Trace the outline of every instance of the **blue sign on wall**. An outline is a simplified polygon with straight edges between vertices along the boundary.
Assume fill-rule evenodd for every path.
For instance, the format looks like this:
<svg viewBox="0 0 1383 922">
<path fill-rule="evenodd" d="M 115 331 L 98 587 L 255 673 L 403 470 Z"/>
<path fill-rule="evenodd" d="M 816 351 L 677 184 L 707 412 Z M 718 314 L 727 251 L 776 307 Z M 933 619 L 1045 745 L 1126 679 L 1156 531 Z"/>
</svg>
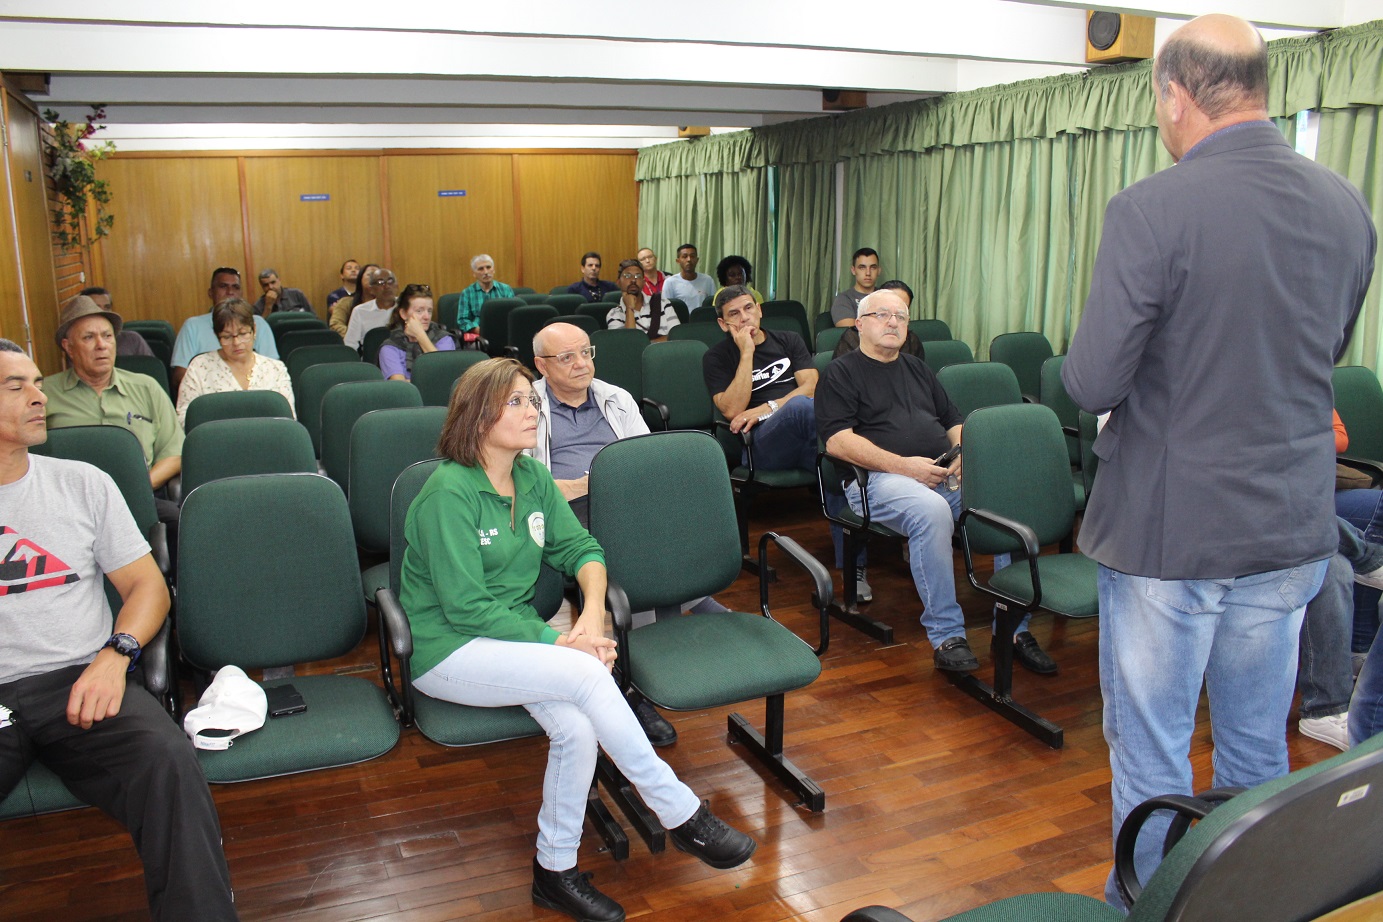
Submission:
<svg viewBox="0 0 1383 922">
<path fill-rule="evenodd" d="M 467 195 L 467 191 L 463 189 L 457 190 L 439 190 L 438 195 L 441 197 L 463 197 Z"/>
<path fill-rule="evenodd" d="M 318 193 L 320 194 L 306 194 L 300 195 L 300 201 L 305 202 L 330 201 L 330 194 Z"/>
</svg>

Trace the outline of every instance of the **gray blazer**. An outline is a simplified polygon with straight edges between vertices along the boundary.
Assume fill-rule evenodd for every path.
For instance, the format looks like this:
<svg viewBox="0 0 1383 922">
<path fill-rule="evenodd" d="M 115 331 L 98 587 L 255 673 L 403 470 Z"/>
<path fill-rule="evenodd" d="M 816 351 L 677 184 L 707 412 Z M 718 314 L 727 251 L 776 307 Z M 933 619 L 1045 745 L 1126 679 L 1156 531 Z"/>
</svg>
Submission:
<svg viewBox="0 0 1383 922">
<path fill-rule="evenodd" d="M 1080 549 L 1114 571 L 1162 579 L 1228 578 L 1290 567 L 1331 556 L 1336 544 L 1333 507 L 1332 366 L 1346 345 L 1372 274 L 1377 238 L 1366 203 L 1344 178 L 1296 154 L 1270 122 L 1252 122 L 1224 129 L 1199 143 L 1179 163 L 1120 192 L 1108 204 L 1090 294 L 1063 368 L 1063 380 L 1074 402 L 1090 412 L 1114 411 L 1093 447 L 1101 463 L 1082 526 Z"/>
</svg>

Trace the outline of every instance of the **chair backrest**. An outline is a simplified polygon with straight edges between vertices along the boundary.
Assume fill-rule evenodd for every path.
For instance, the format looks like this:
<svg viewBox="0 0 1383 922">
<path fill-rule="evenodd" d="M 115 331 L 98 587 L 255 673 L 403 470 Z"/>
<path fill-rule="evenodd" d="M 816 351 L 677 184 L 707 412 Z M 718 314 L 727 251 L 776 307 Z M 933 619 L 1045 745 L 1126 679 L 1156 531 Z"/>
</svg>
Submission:
<svg viewBox="0 0 1383 922">
<path fill-rule="evenodd" d="M 763 329 L 772 330 L 795 334 L 800 337 L 802 328 L 797 318 L 781 316 L 763 316 L 761 323 Z M 804 345 L 811 340 L 803 339 Z"/>
<path fill-rule="evenodd" d="M 622 292 L 617 289 L 617 290 L 605 292 L 601 298 L 601 303 L 610 304 L 618 303 L 622 298 Z"/>
<path fill-rule="evenodd" d="M 922 342 L 943 341 L 953 339 L 949 325 L 939 319 L 919 319 L 910 321 L 908 325 L 909 330 Z"/>
<path fill-rule="evenodd" d="M 372 410 L 422 406 L 420 394 L 411 382 L 376 380 L 337 384 L 324 394 L 321 407 L 321 459 L 323 471 L 345 491 L 349 490 L 349 461 L 352 429 L 359 418 Z"/>
<path fill-rule="evenodd" d="M 1349 438 L 1348 454 L 1355 457 L 1383 461 L 1383 389 L 1375 372 L 1363 366 L 1346 366 L 1335 369 L 1332 376 L 1335 408 L 1345 425 Z"/>
<path fill-rule="evenodd" d="M 515 297 L 523 301 L 527 304 L 547 304 L 551 295 L 529 291 L 521 292 L 515 288 Z"/>
<path fill-rule="evenodd" d="M 668 425 L 670 429 L 692 429 L 711 430 L 714 417 L 714 407 L 706 386 L 703 371 L 703 357 L 707 349 L 705 343 L 695 340 L 669 341 L 661 343 L 652 343 L 642 354 L 642 397 L 654 400 L 667 407 L 669 414 Z"/>
<path fill-rule="evenodd" d="M 610 307 L 602 302 L 596 303 L 583 302 L 564 312 L 587 317 L 594 321 L 599 329 L 608 329 L 606 318 Z M 555 308 L 559 306 L 549 304 Z"/>
<path fill-rule="evenodd" d="M 548 322 L 559 315 L 558 311 L 550 305 L 527 305 L 520 302 L 520 306 L 513 308 L 508 314 L 507 343 L 517 350 L 519 360 L 530 369 L 534 368 L 532 340 L 535 334 Z"/>
<path fill-rule="evenodd" d="M 814 335 L 818 335 L 823 331 L 834 328 L 835 322 L 829 309 L 819 313 L 815 316 L 813 324 L 813 331 Z"/>
<path fill-rule="evenodd" d="M 436 300 L 434 321 L 449 331 L 456 329 L 458 317 L 458 308 L 460 297 L 460 292 L 449 292 L 442 295 Z"/>
<path fill-rule="evenodd" d="M 211 481 L 189 493 L 183 503 L 178 536 L 178 631 L 181 653 L 196 667 L 213 670 L 230 663 L 252 670 L 334 658 L 352 650 L 365 635 L 366 615 L 347 501 L 335 484 L 317 474 L 268 474 Z"/>
<path fill-rule="evenodd" d="M 666 432 L 621 439 L 600 450 L 590 465 L 590 531 L 604 549 L 610 576 L 622 585 L 635 612 L 719 592 L 736 579 L 741 563 L 736 515 L 728 473 L 721 447 L 712 436 L 697 432 Z M 677 554 L 649 554 L 649 548 L 678 548 Z M 671 344 L 651 346 L 649 354 Z"/>
<path fill-rule="evenodd" d="M 210 481 L 235 476 L 275 473 L 316 473 L 317 465 L 310 438 L 302 424 L 287 418 L 237 418 L 208 421 L 187 434 L 182 453 L 182 487 L 185 494 Z"/>
<path fill-rule="evenodd" d="M 297 349 L 315 346 L 328 346 L 343 345 L 341 336 L 333 330 L 324 327 L 294 328 L 286 330 L 278 338 L 278 347 L 281 360 L 286 362 Z"/>
<path fill-rule="evenodd" d="M 363 337 L 361 347 L 361 359 L 364 363 L 378 367 L 378 354 L 383 344 L 388 338 L 391 332 L 385 325 L 367 330 Z"/>
<path fill-rule="evenodd" d="M 359 352 L 341 343 L 329 345 L 312 345 L 295 349 L 291 356 L 284 361 L 291 379 L 294 383 L 295 395 L 300 394 L 300 383 L 305 370 L 315 365 L 333 363 L 360 363 Z"/>
<path fill-rule="evenodd" d="M 938 379 L 963 416 L 967 416 L 973 411 L 982 407 L 1021 403 L 1022 399 L 1016 378 L 1009 367 L 999 363 L 988 362 L 953 365 L 936 372 Z"/>
<path fill-rule="evenodd" d="M 166 340 L 171 345 L 176 341 L 176 332 L 170 321 L 158 319 L 137 319 L 124 321 L 123 328 L 131 330 L 138 333 L 148 341 L 151 336 Z"/>
<path fill-rule="evenodd" d="M 145 375 L 156 379 L 172 400 L 172 395 L 167 366 L 164 361 L 153 355 L 129 355 L 123 356 L 117 355 L 115 359 L 115 366 L 123 370 Z"/>
<path fill-rule="evenodd" d="M 597 309 L 601 308 L 599 304 L 592 305 L 581 295 L 567 292 L 562 286 L 547 297 L 545 303 L 555 308 L 561 314 L 582 312 L 577 309 L 587 306 Z M 609 309 L 607 305 L 601 311 L 600 317 Z"/>
<path fill-rule="evenodd" d="M 158 338 L 154 338 L 145 340 L 154 356 L 160 360 L 166 365 L 171 365 L 171 360 L 173 352 L 173 344 L 165 340 Z"/>
<path fill-rule="evenodd" d="M 477 350 L 450 350 L 422 354 L 415 359 L 411 382 L 417 388 L 424 406 L 444 407 L 448 405 L 455 381 L 470 367 L 487 358 L 486 354 Z"/>
<path fill-rule="evenodd" d="M 813 354 L 813 364 L 819 376 L 824 374 L 827 366 L 833 358 L 834 354 L 832 351 L 820 351 Z"/>
<path fill-rule="evenodd" d="M 293 418 L 292 409 L 281 393 L 268 390 L 246 390 L 206 394 L 196 397 L 188 404 L 184 428 L 185 432 L 190 433 L 198 426 L 211 420 L 259 417 L 276 417 Z"/>
<path fill-rule="evenodd" d="M 710 305 L 703 305 L 691 311 L 686 322 L 697 323 L 710 323 L 714 324 L 718 318 L 714 306 Z"/>
<path fill-rule="evenodd" d="M 139 530 L 147 536 L 158 520 L 148 469 L 138 438 L 129 430 L 116 426 L 81 426 L 49 430 L 46 441 L 29 449 L 32 453 L 90 463 L 111 476 L 126 502 Z"/>
<path fill-rule="evenodd" d="M 566 323 L 576 326 L 589 334 L 604 328 L 603 324 L 588 314 L 583 314 L 558 315 L 548 320 L 542 325 L 546 326 L 556 323 Z"/>
<path fill-rule="evenodd" d="M 1045 335 L 1037 332 L 1016 332 L 1001 334 L 991 341 L 989 360 L 1009 365 L 1014 371 L 1018 379 L 1021 392 L 1035 400 L 1040 396 L 1041 364 L 1054 355 L 1053 350 Z"/>
<path fill-rule="evenodd" d="M 1041 366 L 1039 402 L 1053 409 L 1063 427 L 1078 428 L 1079 409 L 1067 392 L 1061 377 L 1061 370 L 1065 360 L 1065 355 L 1057 355 L 1046 360 Z M 1081 463 L 1079 440 L 1069 435 L 1066 438 L 1071 463 L 1075 465 Z"/>
<path fill-rule="evenodd" d="M 643 396 L 643 376 L 642 355 L 650 344 L 647 335 L 639 330 L 625 329 L 606 330 L 602 329 L 590 334 L 590 341 L 595 350 L 595 376 L 628 391 L 637 403 Z"/>
<path fill-rule="evenodd" d="M 928 341 L 924 347 L 925 355 L 924 360 L 934 373 L 939 373 L 941 369 L 953 365 L 974 362 L 974 355 L 969 345 L 963 341 L 956 340 Z"/>
<path fill-rule="evenodd" d="M 531 295 L 537 293 L 534 288 L 525 286 L 512 286 L 511 289 L 514 293 L 516 297 L 521 297 L 524 295 Z"/>
<path fill-rule="evenodd" d="M 297 417 L 309 434 L 315 453 L 320 456 L 321 444 L 321 407 L 323 398 L 327 391 L 338 384 L 349 382 L 370 382 L 383 380 L 376 366 L 367 365 L 359 361 L 348 362 L 338 362 L 314 365 L 303 370 L 297 382 Z"/>
<path fill-rule="evenodd" d="M 314 314 L 301 311 L 283 311 L 279 312 L 272 312 L 263 317 L 272 330 L 277 331 L 279 327 L 301 327 L 305 328 L 318 327 L 326 327 L 326 323 Z"/>
<path fill-rule="evenodd" d="M 815 347 L 817 352 L 834 352 L 841 338 L 848 328 L 841 327 L 827 327 L 820 330 L 816 336 Z"/>
<path fill-rule="evenodd" d="M 384 552 L 389 549 L 389 502 L 395 480 L 404 469 L 417 462 L 437 457 L 436 448 L 448 410 L 440 405 L 412 408 L 374 410 L 361 416 L 352 429 L 349 463 L 349 503 L 357 544 L 369 551 Z"/>
<path fill-rule="evenodd" d="M 482 303 L 479 322 L 479 333 L 488 343 L 491 355 L 503 355 L 504 347 L 510 344 L 508 336 L 508 315 L 516 308 L 529 306 L 519 298 L 491 298 Z"/>
<path fill-rule="evenodd" d="M 680 324 L 669 332 L 668 338 L 672 341 L 683 341 L 692 340 L 703 343 L 708 348 L 724 340 L 728 334 L 721 330 L 717 323 L 711 322 L 707 323 L 692 323 Z"/>
<path fill-rule="evenodd" d="M 570 293 L 567 285 L 558 285 L 550 288 L 549 294 L 553 296 Z"/>
<path fill-rule="evenodd" d="M 793 300 L 771 300 L 763 302 L 762 310 L 765 320 L 772 317 L 791 318 L 796 324 L 795 331 L 800 335 L 805 343 L 809 343 L 813 341 L 812 331 L 805 307 L 801 302 Z"/>
<path fill-rule="evenodd" d="M 1055 543 L 1070 534 L 1074 523 L 1075 506 L 1068 458 L 1059 423 L 1051 409 L 1040 405 L 1018 403 L 977 409 L 966 417 L 962 434 L 964 466 L 964 498 L 966 507 L 984 509 L 1015 520 L 1032 528 L 1041 546 Z M 1014 538 L 973 522 L 966 527 L 972 549 L 983 554 L 1012 553 L 1022 547 Z"/>
</svg>

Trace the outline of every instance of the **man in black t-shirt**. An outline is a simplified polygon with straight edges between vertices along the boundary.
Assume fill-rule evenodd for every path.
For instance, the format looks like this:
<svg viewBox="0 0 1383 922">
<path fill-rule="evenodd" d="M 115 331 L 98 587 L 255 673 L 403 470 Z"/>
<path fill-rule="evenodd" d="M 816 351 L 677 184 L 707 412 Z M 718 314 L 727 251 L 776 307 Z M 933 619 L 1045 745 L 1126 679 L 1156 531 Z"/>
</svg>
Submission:
<svg viewBox="0 0 1383 922">
<path fill-rule="evenodd" d="M 909 322 L 906 303 L 894 290 L 880 290 L 862 299 L 857 317 L 861 348 L 832 361 L 824 374 L 815 404 L 819 434 L 829 453 L 873 472 L 867 480 L 872 521 L 908 535 L 909 563 L 924 610 L 921 619 L 935 650 L 934 661 L 938 669 L 956 672 L 974 671 L 979 665 L 964 635 L 964 617 L 955 595 L 951 536 L 962 506 L 960 457 L 943 467 L 933 462 L 961 441 L 962 416 L 927 365 L 917 357 L 900 352 Z M 1022 664 L 1037 671 L 1054 672 L 1055 666 L 1028 632 L 1026 619 L 1019 625 L 1014 654 Z M 857 514 L 863 511 L 858 482 L 846 486 L 846 498 Z M 996 568 L 1008 562 L 996 557 Z"/>
</svg>

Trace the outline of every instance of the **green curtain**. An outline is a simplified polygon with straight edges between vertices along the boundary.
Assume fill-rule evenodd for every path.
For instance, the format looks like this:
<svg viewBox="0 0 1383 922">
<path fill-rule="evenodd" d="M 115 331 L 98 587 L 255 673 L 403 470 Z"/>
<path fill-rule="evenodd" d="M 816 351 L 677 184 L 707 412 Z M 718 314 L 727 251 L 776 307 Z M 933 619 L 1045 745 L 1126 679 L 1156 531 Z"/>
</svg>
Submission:
<svg viewBox="0 0 1383 922">
<path fill-rule="evenodd" d="M 638 232 L 638 246 L 652 248 L 658 257 L 659 268 L 670 274 L 679 271 L 675 261 L 676 247 L 687 240 L 694 224 L 696 197 L 700 181 L 698 175 L 679 175 L 658 179 L 645 180 L 640 185 Z"/>
<path fill-rule="evenodd" d="M 717 262 L 725 256 L 733 254 L 745 257 L 754 266 L 754 287 L 767 296 L 765 289 L 769 275 L 770 242 L 768 209 L 767 168 L 752 168 L 735 173 L 725 172 L 705 174 L 698 192 L 697 218 L 691 240 L 696 243 L 701 260 L 700 270 L 714 277 Z"/>
<path fill-rule="evenodd" d="M 834 248 L 835 204 L 835 168 L 833 162 L 790 163 L 778 168 L 778 182 L 776 236 L 778 298 L 797 300 L 804 304 L 810 319 L 828 308 L 833 276 L 831 269 Z"/>
<path fill-rule="evenodd" d="M 1317 145 L 1317 161 L 1339 172 L 1362 191 L 1371 210 L 1376 229 L 1383 218 L 1383 177 L 1380 173 L 1380 147 L 1383 142 L 1378 105 L 1341 109 L 1331 109 L 1321 112 Z M 1380 274 L 1383 270 L 1375 258 L 1375 274 L 1355 328 L 1351 342 L 1340 364 L 1363 365 L 1378 370 L 1383 367 L 1380 359 L 1383 352 L 1383 327 L 1380 323 Z"/>
</svg>

